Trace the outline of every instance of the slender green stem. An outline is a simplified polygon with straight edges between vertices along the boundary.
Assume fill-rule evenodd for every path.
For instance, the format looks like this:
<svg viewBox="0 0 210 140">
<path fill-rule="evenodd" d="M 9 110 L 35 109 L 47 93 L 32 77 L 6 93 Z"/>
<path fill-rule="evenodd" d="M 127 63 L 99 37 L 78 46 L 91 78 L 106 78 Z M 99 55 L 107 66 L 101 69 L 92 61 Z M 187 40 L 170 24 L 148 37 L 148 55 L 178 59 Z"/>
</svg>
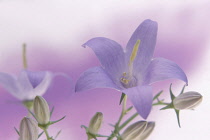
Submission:
<svg viewBox="0 0 210 140">
<path fill-rule="evenodd" d="M 48 129 L 43 129 L 45 134 L 47 138 L 47 140 L 53 140 L 49 135 L 48 131 L 46 130 Z"/>
<path fill-rule="evenodd" d="M 127 112 L 126 106 L 127 100 L 127 96 L 125 96 L 123 101 L 122 110 L 121 114 L 117 123 L 116 123 L 114 128 L 116 128 L 114 130 L 107 140 L 111 140 L 119 134 L 119 126 L 123 118 Z"/>
<path fill-rule="evenodd" d="M 27 67 L 27 63 L 26 50 L 26 44 L 24 42 L 22 51 L 23 65 L 24 69 L 27 69 L 28 65 Z"/>
<path fill-rule="evenodd" d="M 129 123 L 139 115 L 140 114 L 136 113 L 134 114 L 129 118 L 119 127 L 119 131 L 122 129 Z M 153 106 L 160 105 L 168 105 L 169 103 L 160 102 L 158 103 L 154 103 Z"/>
<path fill-rule="evenodd" d="M 122 129 L 129 123 L 139 115 L 140 114 L 136 113 L 134 114 L 129 118 L 119 127 L 119 131 Z"/>
</svg>

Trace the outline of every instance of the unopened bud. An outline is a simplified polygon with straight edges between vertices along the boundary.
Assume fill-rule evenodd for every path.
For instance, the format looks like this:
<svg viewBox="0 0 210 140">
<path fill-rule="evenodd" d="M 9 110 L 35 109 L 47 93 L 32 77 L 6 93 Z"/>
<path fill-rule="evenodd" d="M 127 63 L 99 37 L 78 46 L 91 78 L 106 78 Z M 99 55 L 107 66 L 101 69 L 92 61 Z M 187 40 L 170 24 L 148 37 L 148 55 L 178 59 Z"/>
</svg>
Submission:
<svg viewBox="0 0 210 140">
<path fill-rule="evenodd" d="M 131 125 L 126 129 L 125 130 L 121 136 L 121 138 L 119 139 L 124 140 L 138 140 L 145 130 L 147 126 L 147 122 L 145 121 L 139 121 Z"/>
<path fill-rule="evenodd" d="M 200 93 L 192 91 L 188 92 L 181 94 L 174 99 L 173 102 L 174 108 L 178 110 L 191 109 L 193 109 L 201 103 L 202 99 L 202 95 Z"/>
<path fill-rule="evenodd" d="M 155 122 L 149 122 L 148 121 L 147 126 L 143 133 L 141 134 L 139 139 L 137 140 L 145 140 L 152 132 L 155 126 Z"/>
<path fill-rule="evenodd" d="M 97 134 L 101 126 L 103 119 L 103 114 L 101 112 L 97 112 L 92 118 L 89 124 L 88 131 L 89 133 L 93 134 Z"/>
<path fill-rule="evenodd" d="M 19 140 L 38 140 L 38 125 L 35 121 L 30 118 L 25 117 L 21 120 L 19 132 L 20 137 Z"/>
<path fill-rule="evenodd" d="M 47 102 L 44 98 L 40 96 L 36 96 L 34 100 L 34 112 L 36 119 L 37 120 L 39 124 L 44 125 L 49 123 L 50 119 L 50 112 L 49 107 Z"/>
</svg>

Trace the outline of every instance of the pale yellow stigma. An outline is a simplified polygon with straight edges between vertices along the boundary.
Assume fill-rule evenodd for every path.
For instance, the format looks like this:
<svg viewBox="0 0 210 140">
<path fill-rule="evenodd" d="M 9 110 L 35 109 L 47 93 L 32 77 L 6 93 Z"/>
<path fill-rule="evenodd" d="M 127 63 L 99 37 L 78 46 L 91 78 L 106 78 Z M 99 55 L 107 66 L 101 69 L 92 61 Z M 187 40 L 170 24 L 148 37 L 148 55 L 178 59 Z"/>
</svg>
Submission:
<svg viewBox="0 0 210 140">
<path fill-rule="evenodd" d="M 135 59 L 136 58 L 140 43 L 140 40 L 137 40 L 134 46 L 131 54 L 130 59 L 128 66 L 129 66 L 128 74 L 128 76 L 126 72 L 123 72 L 122 76 L 123 76 L 120 80 L 123 84 L 128 85 L 131 80 L 133 76 L 132 72 L 133 70 L 133 63 Z"/>
<path fill-rule="evenodd" d="M 133 62 L 135 59 L 136 58 L 139 47 L 140 43 L 140 40 L 137 40 L 135 44 L 130 57 L 129 65 L 130 67 L 133 63 Z"/>
<path fill-rule="evenodd" d="M 129 82 L 129 80 L 125 78 L 121 78 L 121 82 L 125 84 L 128 84 Z"/>
</svg>

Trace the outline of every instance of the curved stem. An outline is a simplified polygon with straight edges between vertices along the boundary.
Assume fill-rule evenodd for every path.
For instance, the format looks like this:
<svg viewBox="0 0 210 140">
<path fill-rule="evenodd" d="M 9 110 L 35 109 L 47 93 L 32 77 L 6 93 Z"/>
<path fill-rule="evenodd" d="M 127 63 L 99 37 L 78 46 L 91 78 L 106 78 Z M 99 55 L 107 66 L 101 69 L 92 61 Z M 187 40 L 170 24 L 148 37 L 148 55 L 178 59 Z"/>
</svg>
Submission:
<svg viewBox="0 0 210 140">
<path fill-rule="evenodd" d="M 123 118 L 127 112 L 126 105 L 127 101 L 127 97 L 125 94 L 124 98 L 122 108 L 121 114 L 119 118 L 119 119 L 115 125 L 114 129 L 115 128 L 114 130 L 107 140 L 111 140 L 119 134 L 119 129 L 120 127 L 119 126 Z"/>
<path fill-rule="evenodd" d="M 129 118 L 119 127 L 119 131 L 122 129 L 129 123 L 139 115 L 140 114 L 136 113 L 134 114 Z"/>
</svg>

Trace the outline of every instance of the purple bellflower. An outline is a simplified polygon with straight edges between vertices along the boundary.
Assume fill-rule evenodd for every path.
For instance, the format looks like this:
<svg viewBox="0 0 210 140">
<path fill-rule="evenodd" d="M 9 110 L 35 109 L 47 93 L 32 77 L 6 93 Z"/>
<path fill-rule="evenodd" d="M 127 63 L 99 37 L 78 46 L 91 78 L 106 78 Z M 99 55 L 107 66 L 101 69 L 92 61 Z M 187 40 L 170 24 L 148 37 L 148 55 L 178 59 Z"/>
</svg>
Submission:
<svg viewBox="0 0 210 140">
<path fill-rule="evenodd" d="M 45 71 L 32 72 L 27 70 L 23 70 L 18 77 L 5 73 L 0 72 L 0 84 L 10 93 L 15 97 L 22 101 L 33 100 L 38 94 L 38 96 L 42 96 L 46 91 L 49 87 L 51 83 L 53 76 L 53 75 L 51 72 Z"/>
<path fill-rule="evenodd" d="M 151 84 L 155 82 L 160 81 L 171 78 L 179 79 L 187 83 L 187 78 L 185 74 L 181 68 L 175 63 L 169 60 L 162 58 L 153 58 L 154 49 L 156 44 L 157 33 L 158 27 L 157 22 L 148 19 L 144 21 L 138 27 L 133 34 L 128 42 L 125 50 L 116 42 L 107 38 L 99 37 L 94 38 L 86 42 L 83 46 L 84 47 L 88 46 L 93 50 L 100 61 L 102 66 L 98 67 L 94 67 L 87 70 L 81 75 L 76 84 L 75 91 L 77 92 L 95 88 L 112 88 L 120 91 L 126 94 L 130 100 L 133 104 L 139 114 L 145 119 L 147 118 L 151 110 L 153 97 Z"/>
</svg>

